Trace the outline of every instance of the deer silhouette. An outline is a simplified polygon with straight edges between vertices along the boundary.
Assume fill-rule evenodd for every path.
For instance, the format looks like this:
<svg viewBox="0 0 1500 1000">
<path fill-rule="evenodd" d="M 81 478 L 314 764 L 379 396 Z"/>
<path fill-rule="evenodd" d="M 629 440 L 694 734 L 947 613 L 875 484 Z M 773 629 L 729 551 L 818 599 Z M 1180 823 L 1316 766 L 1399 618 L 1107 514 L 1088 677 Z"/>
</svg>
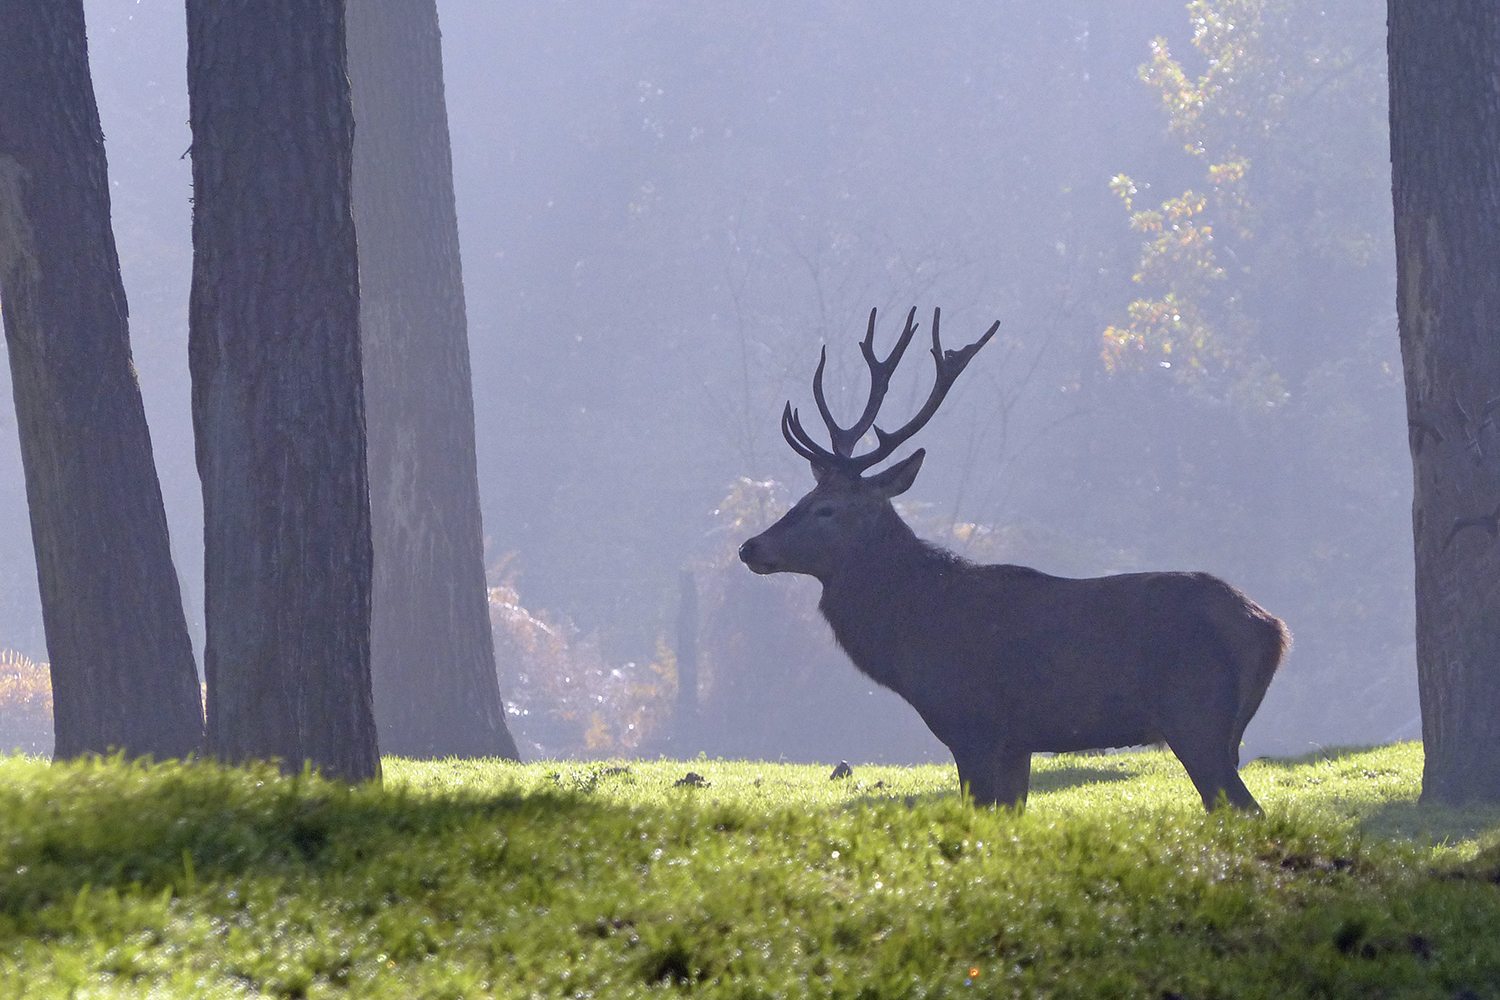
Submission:
<svg viewBox="0 0 1500 1000">
<path fill-rule="evenodd" d="M 870 371 L 870 393 L 861 417 L 847 429 L 833 420 L 822 387 L 826 348 L 813 377 L 813 396 L 830 435 L 831 451 L 810 437 L 789 401 L 780 420 L 785 440 L 811 466 L 817 485 L 776 523 L 740 546 L 740 559 L 756 574 L 787 572 L 811 575 L 824 587 L 819 607 L 839 644 L 860 671 L 903 697 L 954 755 L 962 788 L 980 805 L 1025 806 L 1033 751 L 1063 752 L 1164 742 L 1174 751 L 1210 811 L 1222 800 L 1242 810 L 1260 809 L 1238 774 L 1239 744 L 1291 641 L 1286 625 L 1227 583 L 1207 573 L 1150 572 L 1081 579 L 1063 578 L 1016 565 L 977 565 L 918 538 L 890 503 L 912 486 L 926 452 L 919 449 L 882 471 L 867 475 L 928 422 L 963 369 L 1000 327 L 997 321 L 981 338 L 957 352 L 940 347 L 938 309 L 931 322 L 936 383 L 917 415 L 890 433 L 874 424 L 890 379 L 917 330 L 914 308 L 892 353 L 882 361 L 874 351 L 875 309 L 860 348 Z M 873 430 L 874 449 L 855 456 L 854 449 Z"/>
</svg>

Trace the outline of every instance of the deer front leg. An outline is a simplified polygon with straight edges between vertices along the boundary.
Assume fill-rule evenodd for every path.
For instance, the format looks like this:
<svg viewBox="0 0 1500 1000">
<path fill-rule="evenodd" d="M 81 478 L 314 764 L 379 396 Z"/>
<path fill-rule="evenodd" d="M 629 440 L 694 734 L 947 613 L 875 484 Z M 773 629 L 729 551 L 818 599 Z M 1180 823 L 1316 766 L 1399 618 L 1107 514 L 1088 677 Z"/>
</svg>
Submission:
<svg viewBox="0 0 1500 1000">
<path fill-rule="evenodd" d="M 1030 752 L 1002 746 L 971 754 L 955 755 L 961 787 L 973 800 L 976 806 L 1000 805 L 1023 811 L 1029 788 Z"/>
</svg>

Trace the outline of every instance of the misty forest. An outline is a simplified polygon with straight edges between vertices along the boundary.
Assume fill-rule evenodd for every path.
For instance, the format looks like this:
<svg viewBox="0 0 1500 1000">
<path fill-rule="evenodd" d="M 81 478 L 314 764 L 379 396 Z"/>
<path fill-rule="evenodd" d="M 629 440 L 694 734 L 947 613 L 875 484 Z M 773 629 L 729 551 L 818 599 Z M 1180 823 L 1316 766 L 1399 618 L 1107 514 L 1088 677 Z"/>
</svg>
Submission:
<svg viewBox="0 0 1500 1000">
<path fill-rule="evenodd" d="M 1500 361 L 1500 6 L 1428 0 L 998 0 L 992 3 L 348 0 L 0 0 L 0 296 L 12 406 L 0 415 L 0 1000 L 33 996 L 712 997 L 1475 997 L 1500 995 Z"/>
<path fill-rule="evenodd" d="M 1159 569 L 1206 570 L 1231 582 L 1287 623 L 1296 639 L 1245 738 L 1243 758 L 1420 738 L 1414 633 L 1412 477 L 1396 313 L 1385 6 L 1365 0 L 1160 0 L 932 5 L 635 1 L 624 3 L 437 4 L 462 272 L 488 606 L 505 725 L 523 759 L 631 755 L 908 763 L 950 759 L 913 710 L 850 666 L 817 613 L 818 585 L 808 577 L 754 577 L 734 554 L 813 484 L 778 429 L 783 402 L 811 412 L 811 370 L 826 345 L 829 406 L 847 421 L 868 391 L 858 345 L 873 306 L 883 355 L 912 306 L 924 322 L 938 306 L 954 347 L 1001 323 L 921 436 L 923 473 L 897 507 L 919 535 L 978 562 L 1015 562 L 1067 577 Z M 88 1 L 88 58 L 108 157 L 109 201 L 129 311 L 129 331 L 189 634 L 200 666 L 205 657 L 205 522 L 188 362 L 194 167 L 209 154 L 191 128 L 181 5 Z M 11 666 L 49 660 L 14 412 L 0 410 L 0 642 Z M 900 423 L 927 397 L 931 370 L 915 360 L 896 372 L 883 421 Z M 13 715 L 6 744 L 50 753 L 51 724 Z M 369 285 L 374 255 L 355 191 L 362 274 Z M 382 230 L 382 247 L 406 239 L 396 223 Z M 355 105 L 376 86 L 355 72 Z"/>
</svg>

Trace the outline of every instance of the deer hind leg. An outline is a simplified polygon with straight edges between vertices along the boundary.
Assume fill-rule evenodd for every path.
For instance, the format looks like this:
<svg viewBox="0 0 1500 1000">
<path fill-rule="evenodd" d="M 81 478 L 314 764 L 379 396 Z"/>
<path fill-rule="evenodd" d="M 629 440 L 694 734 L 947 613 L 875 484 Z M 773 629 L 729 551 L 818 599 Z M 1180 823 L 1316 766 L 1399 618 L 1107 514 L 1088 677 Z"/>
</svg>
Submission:
<svg viewBox="0 0 1500 1000">
<path fill-rule="evenodd" d="M 1004 747 L 997 747 L 964 754 L 955 753 L 961 785 L 977 806 L 999 805 L 1014 808 L 1018 811 L 1024 809 L 1029 787 L 1031 752 Z"/>
<path fill-rule="evenodd" d="M 1239 776 L 1237 765 L 1237 747 L 1229 747 L 1226 735 L 1228 725 L 1204 725 L 1200 723 L 1177 731 L 1164 733 L 1166 741 L 1184 767 L 1208 810 L 1212 811 L 1219 805 L 1221 793 L 1230 806 L 1248 812 L 1261 812 L 1260 807 Z"/>
<path fill-rule="evenodd" d="M 1177 665 L 1169 684 L 1163 688 L 1158 709 L 1157 728 L 1184 767 L 1208 810 L 1216 809 L 1222 795 L 1230 806 L 1245 811 L 1260 812 L 1258 805 L 1238 774 L 1238 738 L 1236 718 L 1239 705 L 1238 674 L 1232 657 L 1212 633 L 1198 636 Z"/>
<path fill-rule="evenodd" d="M 1212 811 L 1224 800 L 1232 807 L 1243 811 L 1257 813 L 1262 811 L 1257 802 L 1240 777 L 1230 758 L 1226 754 L 1217 762 L 1203 761 L 1200 756 L 1185 756 L 1179 751 L 1178 755 L 1208 811 Z"/>
</svg>

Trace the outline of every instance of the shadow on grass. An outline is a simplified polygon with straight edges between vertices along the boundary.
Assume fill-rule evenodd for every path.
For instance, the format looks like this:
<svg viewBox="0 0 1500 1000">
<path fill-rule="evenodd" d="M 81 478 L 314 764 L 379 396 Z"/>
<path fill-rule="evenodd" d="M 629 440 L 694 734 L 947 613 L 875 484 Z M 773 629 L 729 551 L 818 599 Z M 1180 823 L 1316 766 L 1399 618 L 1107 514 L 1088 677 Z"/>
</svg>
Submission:
<svg viewBox="0 0 1500 1000">
<path fill-rule="evenodd" d="M 1402 799 L 1382 802 L 1358 818 L 1358 828 L 1366 837 L 1394 841 L 1404 841 L 1437 847 L 1457 845 L 1465 841 L 1478 841 L 1482 847 L 1500 842 L 1500 805 L 1477 804 L 1460 807 Z M 1324 762 L 1336 762 L 1386 748 L 1378 746 L 1342 746 L 1321 748 L 1311 753 L 1289 758 L 1257 758 L 1255 763 L 1258 768 L 1288 771 Z"/>
<path fill-rule="evenodd" d="M 1348 746 L 1326 747 L 1294 757 L 1257 757 L 1252 762 L 1262 767 L 1288 770 L 1324 761 L 1336 761 L 1372 751 L 1381 748 L 1374 745 L 1368 746 Z"/>
<path fill-rule="evenodd" d="M 1052 768 L 1042 771 L 1033 770 L 1030 787 L 1032 793 L 1054 792 L 1083 785 L 1127 781 L 1139 775 L 1116 768 L 1106 768 L 1081 765 Z"/>
<path fill-rule="evenodd" d="M 1359 826 L 1364 835 L 1391 840 L 1406 840 L 1442 846 L 1468 840 L 1493 841 L 1500 832 L 1500 805 L 1475 805 L 1459 808 L 1442 805 L 1413 802 L 1391 802 L 1377 808 L 1360 821 Z"/>
<path fill-rule="evenodd" d="M 1139 777 L 1138 773 L 1119 769 L 1081 765 L 1031 771 L 1029 794 L 1050 793 L 1084 785 L 1123 782 Z M 902 800 L 909 809 L 917 803 L 933 803 L 956 800 L 959 794 L 956 786 L 948 790 L 911 794 L 892 792 L 885 793 L 872 789 L 841 807 L 846 808 Z"/>
<path fill-rule="evenodd" d="M 629 807 L 603 802 L 568 789 L 431 796 L 301 777 L 285 778 L 271 766 L 252 765 L 240 771 L 207 763 L 154 765 L 112 762 L 69 763 L 39 789 L 0 788 L 0 815 L 6 815 L 10 839 L 0 880 L 0 917 L 18 918 L 89 889 L 142 889 L 150 894 L 203 882 L 262 878 L 315 882 L 337 875 L 364 872 L 373 857 L 404 857 L 447 836 L 501 831 L 496 867 L 534 878 L 546 878 L 550 869 L 565 864 L 568 856 L 536 841 L 537 831 L 597 827 L 622 835 L 635 824 Z M 420 895 L 419 864 L 386 874 L 396 897 Z M 506 851 L 526 845 L 522 861 L 505 861 Z M 60 811 L 53 802 L 70 798 L 70 808 Z"/>
</svg>

